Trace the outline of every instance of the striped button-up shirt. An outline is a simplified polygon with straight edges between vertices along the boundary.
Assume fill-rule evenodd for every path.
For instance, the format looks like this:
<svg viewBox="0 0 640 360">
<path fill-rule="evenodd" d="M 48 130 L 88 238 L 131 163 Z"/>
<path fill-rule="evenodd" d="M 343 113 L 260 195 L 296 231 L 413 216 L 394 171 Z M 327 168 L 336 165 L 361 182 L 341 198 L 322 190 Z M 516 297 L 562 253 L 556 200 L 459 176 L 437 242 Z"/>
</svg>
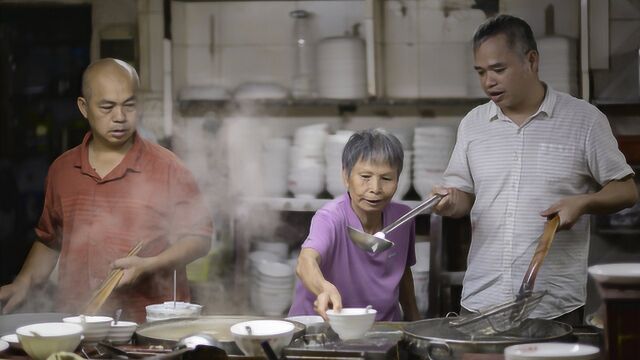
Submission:
<svg viewBox="0 0 640 360">
<path fill-rule="evenodd" d="M 462 304 L 467 309 L 476 310 L 514 299 L 518 291 L 546 221 L 539 213 L 557 201 L 568 196 L 594 192 L 611 180 L 621 179 L 633 173 L 619 150 L 606 117 L 591 104 L 548 88 L 540 108 L 521 127 L 514 123 L 492 102 L 476 107 L 462 121 L 459 127 L 456 145 L 444 177 L 444 184 L 476 195 L 476 199 L 470 214 L 472 225 L 472 240 L 463 287 Z M 589 215 L 581 217 L 571 230 L 558 232 L 537 278 L 534 291 L 545 290 L 549 292 L 534 311 L 532 317 L 553 318 L 574 310 L 585 303 L 589 238 Z"/>
</svg>

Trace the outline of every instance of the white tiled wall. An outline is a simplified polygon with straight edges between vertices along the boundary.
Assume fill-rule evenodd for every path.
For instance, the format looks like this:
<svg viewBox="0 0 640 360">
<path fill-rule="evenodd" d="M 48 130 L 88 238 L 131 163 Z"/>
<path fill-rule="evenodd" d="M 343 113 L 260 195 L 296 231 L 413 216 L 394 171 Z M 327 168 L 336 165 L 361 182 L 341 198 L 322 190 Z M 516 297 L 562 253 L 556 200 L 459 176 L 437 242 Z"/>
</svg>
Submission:
<svg viewBox="0 0 640 360">
<path fill-rule="evenodd" d="M 292 34 L 294 21 L 289 15 L 291 10 L 304 9 L 312 14 L 309 24 L 315 41 L 330 36 L 339 36 L 352 29 L 352 25 L 363 22 L 366 1 L 241 1 L 237 2 L 172 2 L 172 22 L 174 70 L 174 95 L 183 87 L 191 85 L 218 85 L 233 91 L 240 83 L 255 81 L 270 81 L 290 88 L 293 64 Z M 383 36 L 384 44 L 384 79 L 386 95 L 392 97 L 474 97 L 482 95 L 472 70 L 472 56 L 470 41 L 474 31 L 486 16 L 480 10 L 464 9 L 444 10 L 441 1 L 407 0 L 387 0 L 384 4 Z M 579 0 L 544 0 L 533 2 L 522 0 L 505 0 L 500 2 L 501 10 L 521 17 L 530 22 L 537 36 L 545 35 L 545 10 L 553 6 L 555 33 L 577 38 L 579 33 Z M 401 10 L 403 3 L 406 8 L 404 15 Z"/>
<path fill-rule="evenodd" d="M 183 87 L 191 85 L 217 85 L 232 90 L 244 82 L 272 82 L 289 87 L 291 80 L 291 73 L 293 58 L 292 36 L 293 20 L 289 15 L 292 10 L 303 9 L 313 14 L 309 24 L 316 41 L 324 37 L 343 35 L 347 31 L 351 31 L 353 24 L 361 22 L 364 3 L 351 1 L 304 1 L 300 2 L 278 1 L 245 1 L 243 2 L 172 2 L 172 22 L 174 70 L 174 95 Z"/>
</svg>

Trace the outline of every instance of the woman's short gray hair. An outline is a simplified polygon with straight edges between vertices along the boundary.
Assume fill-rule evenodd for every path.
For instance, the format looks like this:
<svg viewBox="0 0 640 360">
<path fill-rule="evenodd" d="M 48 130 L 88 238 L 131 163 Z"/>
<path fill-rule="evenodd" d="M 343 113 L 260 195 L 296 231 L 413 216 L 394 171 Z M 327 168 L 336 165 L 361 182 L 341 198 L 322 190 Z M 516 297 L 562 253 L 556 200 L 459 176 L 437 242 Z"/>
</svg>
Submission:
<svg viewBox="0 0 640 360">
<path fill-rule="evenodd" d="M 398 139 L 391 133 L 383 129 L 370 129 L 359 131 L 353 134 L 345 145 L 342 156 L 342 163 L 343 171 L 350 175 L 356 163 L 361 160 L 366 162 L 371 161 L 377 163 L 387 163 L 392 167 L 397 169 L 397 176 L 401 174 L 403 168 L 404 154 L 402 145 Z"/>
</svg>

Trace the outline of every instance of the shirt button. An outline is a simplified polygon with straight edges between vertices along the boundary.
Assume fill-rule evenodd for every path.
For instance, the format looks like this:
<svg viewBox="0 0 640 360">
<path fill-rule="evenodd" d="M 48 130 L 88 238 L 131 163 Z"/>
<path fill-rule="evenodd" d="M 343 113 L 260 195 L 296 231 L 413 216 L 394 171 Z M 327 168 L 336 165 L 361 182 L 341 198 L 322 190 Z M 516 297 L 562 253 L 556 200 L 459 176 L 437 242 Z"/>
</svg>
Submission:
<svg viewBox="0 0 640 360">
<path fill-rule="evenodd" d="M 513 213 L 511 212 L 509 212 L 505 215 L 509 218 L 512 218 L 513 217 Z"/>
</svg>

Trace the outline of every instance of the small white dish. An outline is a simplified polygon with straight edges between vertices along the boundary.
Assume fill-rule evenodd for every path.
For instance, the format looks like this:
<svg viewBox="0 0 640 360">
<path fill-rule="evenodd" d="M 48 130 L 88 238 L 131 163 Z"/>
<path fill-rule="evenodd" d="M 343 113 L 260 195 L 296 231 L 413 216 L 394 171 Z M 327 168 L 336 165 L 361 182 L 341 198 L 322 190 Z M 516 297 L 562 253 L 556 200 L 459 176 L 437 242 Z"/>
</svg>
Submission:
<svg viewBox="0 0 640 360">
<path fill-rule="evenodd" d="M 1 352 L 7 349 L 8 347 L 9 349 L 9 343 L 3 340 L 0 340 L 0 352 Z"/>
<path fill-rule="evenodd" d="M 13 333 L 15 334 L 10 334 L 0 337 L 1 340 L 6 342 L 10 345 L 9 346 L 15 349 L 21 350 L 23 348 L 22 347 L 19 341 L 17 334 Z"/>
<path fill-rule="evenodd" d="M 557 359 L 570 360 L 590 360 L 599 358 L 600 349 L 594 346 L 574 343 L 557 343 L 551 342 L 549 343 L 540 343 L 520 344 L 507 347 L 504 351 L 505 360 L 543 360 Z"/>
<path fill-rule="evenodd" d="M 613 264 L 607 264 L 595 265 L 588 268 L 589 273 L 596 281 L 601 282 L 615 284 L 640 284 L 640 263 L 617 263 Z"/>
</svg>

